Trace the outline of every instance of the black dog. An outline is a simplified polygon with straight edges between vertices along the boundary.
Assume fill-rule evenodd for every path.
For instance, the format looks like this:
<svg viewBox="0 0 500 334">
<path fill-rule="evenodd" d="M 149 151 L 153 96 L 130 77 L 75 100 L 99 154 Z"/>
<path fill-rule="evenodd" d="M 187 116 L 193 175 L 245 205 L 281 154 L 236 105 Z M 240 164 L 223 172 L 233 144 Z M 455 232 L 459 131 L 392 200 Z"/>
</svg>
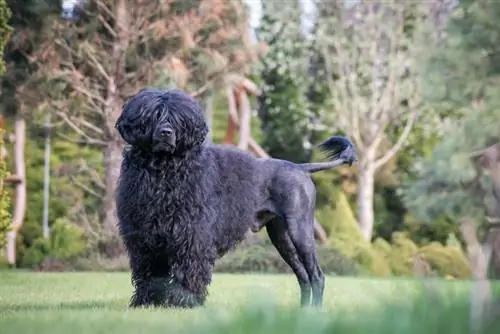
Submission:
<svg viewBox="0 0 500 334">
<path fill-rule="evenodd" d="M 119 133 L 129 146 L 125 150 L 117 192 L 117 208 L 120 232 L 129 255 L 135 291 L 130 306 L 196 307 L 204 304 L 211 279 L 214 262 L 243 239 L 248 229 L 257 230 L 265 226 L 269 236 L 279 253 L 293 270 L 300 285 L 302 306 L 313 304 L 319 306 L 323 303 L 324 276 L 317 259 L 313 229 L 315 190 L 310 174 L 344 164 L 352 164 L 356 159 L 356 153 L 351 143 L 343 137 L 332 137 L 320 146 L 330 154 L 331 162 L 298 164 L 276 159 L 258 159 L 232 146 L 204 144 L 208 130 L 201 105 L 189 95 L 179 90 L 165 91 L 149 88 L 142 90 L 126 102 L 116 124 Z"/>
</svg>

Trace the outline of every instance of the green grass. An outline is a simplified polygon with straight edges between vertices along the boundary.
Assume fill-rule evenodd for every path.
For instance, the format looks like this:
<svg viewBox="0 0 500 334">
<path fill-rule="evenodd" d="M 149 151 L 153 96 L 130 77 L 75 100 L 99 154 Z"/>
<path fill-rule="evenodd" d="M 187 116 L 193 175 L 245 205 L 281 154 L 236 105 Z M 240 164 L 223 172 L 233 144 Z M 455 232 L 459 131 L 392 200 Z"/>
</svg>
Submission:
<svg viewBox="0 0 500 334">
<path fill-rule="evenodd" d="M 53 334 L 102 333 L 269 333 L 368 333 L 372 334 L 409 333 L 467 333 L 467 307 L 463 301 L 467 296 L 467 284 L 457 281 L 435 281 L 445 298 L 432 300 L 420 298 L 421 286 L 417 281 L 402 279 L 379 280 L 364 278 L 348 278 L 328 277 L 326 284 L 324 310 L 298 309 L 298 288 L 294 277 L 290 275 L 215 275 L 206 307 L 193 310 L 176 310 L 156 309 L 130 310 L 127 306 L 131 291 L 129 273 L 50 273 L 0 272 L 0 334 L 21 333 Z M 499 333 L 500 326 L 490 332 Z"/>
</svg>

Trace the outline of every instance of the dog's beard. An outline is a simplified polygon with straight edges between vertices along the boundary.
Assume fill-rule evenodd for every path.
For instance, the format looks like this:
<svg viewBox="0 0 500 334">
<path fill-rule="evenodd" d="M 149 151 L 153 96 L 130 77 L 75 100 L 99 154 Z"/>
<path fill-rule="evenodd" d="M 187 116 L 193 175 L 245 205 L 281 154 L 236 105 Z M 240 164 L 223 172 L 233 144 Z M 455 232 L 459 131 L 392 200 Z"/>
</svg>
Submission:
<svg viewBox="0 0 500 334">
<path fill-rule="evenodd" d="M 156 143 L 153 147 L 153 153 L 159 154 L 160 153 L 170 154 L 174 152 L 175 148 L 175 146 L 169 143 L 163 142 L 158 142 L 160 143 Z"/>
</svg>

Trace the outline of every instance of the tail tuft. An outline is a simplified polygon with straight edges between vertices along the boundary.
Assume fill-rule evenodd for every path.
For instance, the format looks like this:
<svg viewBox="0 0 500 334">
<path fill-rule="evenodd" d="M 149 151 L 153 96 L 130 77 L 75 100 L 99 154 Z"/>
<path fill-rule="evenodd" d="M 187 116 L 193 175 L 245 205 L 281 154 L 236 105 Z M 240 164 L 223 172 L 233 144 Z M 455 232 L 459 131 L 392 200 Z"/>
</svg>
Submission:
<svg viewBox="0 0 500 334">
<path fill-rule="evenodd" d="M 357 160 L 357 153 L 355 149 L 353 144 L 347 138 L 340 136 L 332 136 L 323 143 L 319 145 L 320 150 L 327 155 L 328 159 L 332 160 L 336 160 L 340 159 L 345 161 L 343 162 L 350 165 Z"/>
</svg>

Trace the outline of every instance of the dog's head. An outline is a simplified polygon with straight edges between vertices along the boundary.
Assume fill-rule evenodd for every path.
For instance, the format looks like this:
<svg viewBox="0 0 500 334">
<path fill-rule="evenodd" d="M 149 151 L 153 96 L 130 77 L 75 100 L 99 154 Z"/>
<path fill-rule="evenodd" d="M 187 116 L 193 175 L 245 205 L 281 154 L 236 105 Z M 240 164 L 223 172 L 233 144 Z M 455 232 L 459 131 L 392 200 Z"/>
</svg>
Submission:
<svg viewBox="0 0 500 334">
<path fill-rule="evenodd" d="M 208 132 L 208 128 L 204 119 L 202 106 L 191 96 L 178 89 L 167 91 L 151 88 L 147 88 L 140 91 L 125 103 L 115 126 L 123 139 L 130 145 L 135 148 L 157 154 L 169 154 L 182 153 L 202 145 Z"/>
</svg>

